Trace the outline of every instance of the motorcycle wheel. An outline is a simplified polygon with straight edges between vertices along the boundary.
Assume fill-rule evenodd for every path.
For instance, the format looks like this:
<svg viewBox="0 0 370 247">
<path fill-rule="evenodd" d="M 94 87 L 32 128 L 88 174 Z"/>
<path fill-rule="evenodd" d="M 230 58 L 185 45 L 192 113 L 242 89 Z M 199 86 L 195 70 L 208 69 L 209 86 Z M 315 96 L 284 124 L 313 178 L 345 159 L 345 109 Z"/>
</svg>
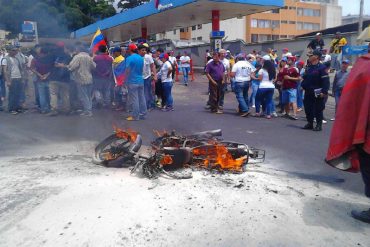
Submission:
<svg viewBox="0 0 370 247">
<path fill-rule="evenodd" d="M 93 157 L 93 163 L 99 165 L 110 167 L 122 167 L 123 163 L 127 163 L 133 159 L 133 155 L 130 151 L 131 144 L 129 140 L 117 137 L 114 133 L 110 136 L 109 136 L 97 145 Z M 110 152 L 116 154 L 116 156 L 109 156 Z"/>
</svg>

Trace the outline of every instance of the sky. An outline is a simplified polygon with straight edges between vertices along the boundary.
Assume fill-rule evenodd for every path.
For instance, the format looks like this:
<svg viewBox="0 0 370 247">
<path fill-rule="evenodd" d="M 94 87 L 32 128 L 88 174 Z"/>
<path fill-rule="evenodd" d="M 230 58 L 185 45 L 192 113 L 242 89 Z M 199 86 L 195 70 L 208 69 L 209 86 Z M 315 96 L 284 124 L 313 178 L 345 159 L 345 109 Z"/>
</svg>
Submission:
<svg viewBox="0 0 370 247">
<path fill-rule="evenodd" d="M 349 14 L 357 14 L 358 16 L 359 12 L 360 0 L 339 0 L 339 5 L 341 5 L 342 6 L 343 16 L 345 16 Z M 370 0 L 364 0 L 364 14 L 370 15 Z"/>
</svg>

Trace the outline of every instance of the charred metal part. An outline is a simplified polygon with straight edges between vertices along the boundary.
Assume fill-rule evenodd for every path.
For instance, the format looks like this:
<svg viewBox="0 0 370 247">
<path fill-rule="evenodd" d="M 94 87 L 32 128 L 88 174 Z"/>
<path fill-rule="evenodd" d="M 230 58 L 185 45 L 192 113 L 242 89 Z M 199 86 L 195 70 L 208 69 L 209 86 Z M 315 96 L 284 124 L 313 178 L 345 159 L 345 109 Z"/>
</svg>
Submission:
<svg viewBox="0 0 370 247">
<path fill-rule="evenodd" d="M 93 162 L 99 164 L 109 166 L 111 162 L 118 160 L 134 165 L 131 174 L 139 170 L 146 178 L 156 178 L 161 175 L 173 178 L 181 179 L 190 178 L 191 176 L 171 172 L 189 166 L 198 167 L 221 172 L 243 172 L 250 161 L 254 163 L 263 162 L 265 158 L 265 151 L 249 147 L 248 145 L 241 143 L 226 141 L 222 141 L 218 138 L 222 135 L 221 129 L 201 132 L 186 136 L 178 134 L 174 131 L 170 132 L 172 133 L 155 131 L 158 136 L 152 143 L 153 154 L 147 156 L 137 155 L 142 143 L 142 139 L 140 135 L 131 130 L 126 132 L 116 128 L 116 134 L 110 136 L 104 140 L 96 147 Z"/>
</svg>

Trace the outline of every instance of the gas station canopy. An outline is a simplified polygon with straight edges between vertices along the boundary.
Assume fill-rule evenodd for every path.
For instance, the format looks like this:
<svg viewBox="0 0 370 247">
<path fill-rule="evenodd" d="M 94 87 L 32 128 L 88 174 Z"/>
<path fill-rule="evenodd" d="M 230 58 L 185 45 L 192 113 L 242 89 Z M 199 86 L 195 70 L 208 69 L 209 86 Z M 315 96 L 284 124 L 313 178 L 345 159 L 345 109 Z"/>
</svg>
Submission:
<svg viewBox="0 0 370 247">
<path fill-rule="evenodd" d="M 99 27 L 106 38 L 111 41 L 125 41 L 131 39 L 142 37 L 143 29 L 148 36 L 149 35 L 200 24 L 210 23 L 212 20 L 212 10 L 219 10 L 220 15 L 218 19 L 223 20 L 237 17 L 241 17 L 252 14 L 282 7 L 284 6 L 284 0 L 154 0 L 137 7 L 123 12 L 80 29 L 72 33 L 75 38 L 87 40 L 91 39 Z"/>
</svg>

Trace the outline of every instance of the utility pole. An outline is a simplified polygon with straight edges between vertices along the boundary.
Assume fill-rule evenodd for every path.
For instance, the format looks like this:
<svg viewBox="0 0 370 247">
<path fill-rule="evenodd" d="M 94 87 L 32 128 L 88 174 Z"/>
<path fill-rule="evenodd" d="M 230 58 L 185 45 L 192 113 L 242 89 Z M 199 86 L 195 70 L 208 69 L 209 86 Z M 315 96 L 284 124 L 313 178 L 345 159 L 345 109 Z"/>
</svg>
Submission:
<svg viewBox="0 0 370 247">
<path fill-rule="evenodd" d="M 358 31 L 360 35 L 362 32 L 363 24 L 363 20 L 364 4 L 364 0 L 360 0 L 360 7 L 359 22 Z"/>
</svg>

